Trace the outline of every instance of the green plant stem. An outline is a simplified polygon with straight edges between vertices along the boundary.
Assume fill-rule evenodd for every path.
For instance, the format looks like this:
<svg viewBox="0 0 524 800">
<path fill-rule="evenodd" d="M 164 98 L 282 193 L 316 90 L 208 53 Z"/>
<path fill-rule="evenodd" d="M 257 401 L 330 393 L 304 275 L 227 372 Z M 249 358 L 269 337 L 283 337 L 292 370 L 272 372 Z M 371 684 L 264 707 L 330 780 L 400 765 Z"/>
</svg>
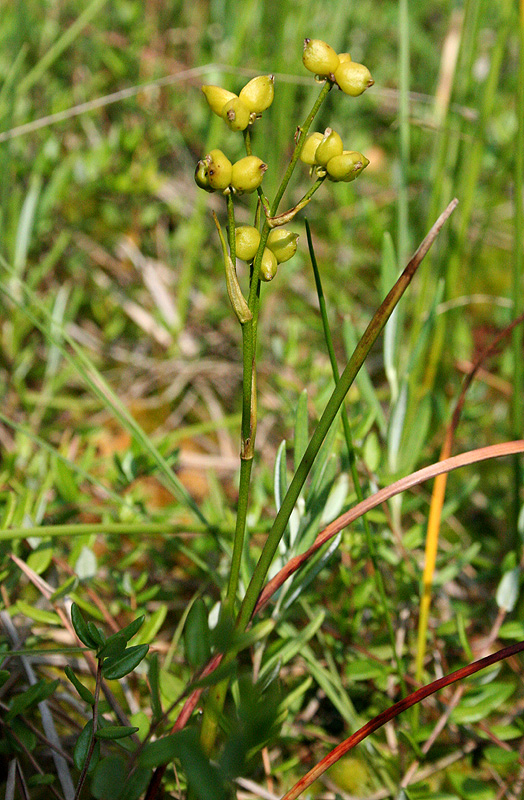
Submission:
<svg viewBox="0 0 524 800">
<path fill-rule="evenodd" d="M 399 86 L 399 119 L 400 153 L 399 178 L 397 210 L 398 228 L 397 256 L 399 269 L 405 262 L 409 248 L 409 227 L 408 194 L 410 151 L 409 89 L 410 77 L 410 56 L 409 43 L 410 37 L 408 0 L 400 0 L 399 9 L 399 39 L 400 43 L 399 62 L 400 81 Z"/>
<path fill-rule="evenodd" d="M 374 541 L 371 532 L 367 517 L 364 513 L 362 519 L 368 551 L 373 565 L 375 582 L 380 598 L 400 684 L 403 694 L 407 695 L 407 689 L 404 679 L 404 668 L 396 647 L 395 634 L 389 608 L 382 574 L 380 570 Z M 331 364 L 335 385 L 339 382 L 340 376 L 334 348 L 320 274 L 315 254 L 309 224 L 305 219 L 306 232 L 315 281 L 325 340 Z M 358 473 L 349 417 L 345 406 L 341 410 L 341 415 L 352 478 L 358 502 L 362 502 L 364 498 Z"/>
<path fill-rule="evenodd" d="M 265 218 L 258 250 L 254 260 L 250 283 L 248 305 L 253 317 L 242 325 L 243 374 L 242 393 L 241 452 L 241 463 L 236 524 L 231 568 L 226 598 L 226 607 L 232 612 L 237 590 L 245 532 L 256 431 L 256 347 L 260 294 L 260 269 L 262 256 L 271 227 Z M 229 681 L 225 680 L 211 690 L 206 701 L 202 723 L 200 741 L 205 752 L 211 754 L 217 735 L 219 715 L 224 705 Z M 290 162 L 270 209 L 270 217 L 275 216 L 280 202 L 298 161 L 308 130 L 323 101 L 333 85 L 326 81 L 303 125 Z M 231 194 L 228 198 L 228 210 L 230 254 L 234 264 L 234 218 L 232 225 L 233 199 Z M 247 154 L 251 153 L 251 137 L 248 129 L 243 135 Z"/>
<path fill-rule="evenodd" d="M 328 402 L 293 478 L 272 526 L 248 587 L 236 623 L 239 630 L 245 630 L 250 620 L 267 573 L 284 532 L 290 516 L 320 447 L 341 406 L 346 395 L 371 348 L 412 279 L 418 267 L 437 235 L 441 227 L 457 205 L 455 199 L 438 219 L 373 317 L 342 374 Z"/>
<path fill-rule="evenodd" d="M 87 775 L 90 763 L 96 743 L 95 734 L 97 730 L 98 714 L 98 709 L 102 677 L 102 663 L 99 659 L 97 663 L 96 681 L 94 694 L 93 713 L 93 725 L 92 734 L 89 746 L 75 792 L 73 800 L 79 800 Z"/>
<path fill-rule="evenodd" d="M 170 522 L 160 523 L 107 523 L 101 522 L 97 523 L 50 525 L 44 525 L 32 528 L 28 527 L 9 528 L 4 530 L 0 530 L 0 541 L 13 541 L 29 538 L 54 538 L 103 534 L 122 536 L 128 535 L 156 536 L 181 535 L 188 533 L 202 534 L 209 532 L 209 527 L 194 522 L 188 523 L 176 523 Z M 217 533 L 227 534 L 227 529 L 215 529 Z"/>
</svg>

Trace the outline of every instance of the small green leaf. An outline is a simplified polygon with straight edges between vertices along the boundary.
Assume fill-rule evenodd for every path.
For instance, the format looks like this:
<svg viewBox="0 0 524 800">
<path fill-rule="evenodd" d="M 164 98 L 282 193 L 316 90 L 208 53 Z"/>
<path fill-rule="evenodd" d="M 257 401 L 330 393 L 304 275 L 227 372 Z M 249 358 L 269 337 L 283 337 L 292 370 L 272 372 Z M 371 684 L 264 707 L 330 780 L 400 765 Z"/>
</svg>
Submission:
<svg viewBox="0 0 524 800">
<path fill-rule="evenodd" d="M 9 727 L 11 732 L 16 736 L 18 741 L 25 749 L 30 752 L 35 748 L 37 741 L 35 734 L 26 726 L 22 720 L 17 717 L 11 721 L 11 723 Z"/>
<path fill-rule="evenodd" d="M 78 578 L 75 574 L 69 578 L 57 589 L 53 593 L 50 598 L 51 603 L 55 602 L 68 594 L 76 588 L 78 584 Z"/>
<path fill-rule="evenodd" d="M 84 645 L 90 649 L 95 649 L 99 646 L 97 641 L 93 639 L 90 633 L 86 622 L 83 617 L 77 604 L 73 603 L 71 607 L 71 619 L 73 627 L 78 638 Z"/>
<path fill-rule="evenodd" d="M 160 675 L 159 670 L 159 662 L 157 653 L 153 653 L 149 660 L 149 670 L 148 675 L 151 694 L 151 708 L 154 721 L 158 719 L 162 716 L 162 708 L 160 696 L 160 688 L 159 679 Z"/>
<path fill-rule="evenodd" d="M 96 626 L 93 622 L 89 621 L 88 620 L 87 625 L 88 632 L 91 637 L 97 644 L 97 648 L 102 646 L 105 644 L 106 640 L 102 630 Z"/>
<path fill-rule="evenodd" d="M 51 774 L 45 773 L 47 774 L 38 774 L 31 776 L 27 779 L 27 783 L 28 787 L 50 785 L 55 782 L 55 776 Z"/>
<path fill-rule="evenodd" d="M 79 491 L 74 474 L 67 463 L 57 458 L 55 461 L 55 484 L 62 499 L 69 504 L 75 504 L 79 498 Z"/>
<path fill-rule="evenodd" d="M 98 650 L 96 655 L 98 659 L 113 658 L 120 656 L 125 651 L 127 642 L 125 637 L 121 633 L 117 633 L 107 640 L 103 646 Z"/>
<path fill-rule="evenodd" d="M 115 636 L 123 636 L 127 642 L 136 634 L 143 624 L 145 619 L 145 615 L 142 615 L 130 623 L 117 633 L 107 639 L 108 643 Z"/>
<path fill-rule="evenodd" d="M 73 685 L 82 699 L 90 705 L 94 705 L 94 697 L 90 690 L 85 687 L 76 676 L 70 666 L 66 666 L 64 671 L 67 677 Z"/>
<path fill-rule="evenodd" d="M 152 773 L 150 769 L 146 768 L 138 768 L 126 782 L 119 800 L 139 800 L 143 795 L 150 781 Z"/>
<path fill-rule="evenodd" d="M 114 756 L 110 756 L 102 759 L 94 771 L 91 786 L 91 795 L 98 800 L 118 800 L 122 794 L 127 772 L 126 766 L 124 762 L 121 758 Z"/>
<path fill-rule="evenodd" d="M 73 757 L 74 762 L 77 769 L 82 770 L 87 756 L 92 736 L 93 728 L 93 721 L 91 718 L 86 724 L 79 735 L 74 748 Z"/>
<path fill-rule="evenodd" d="M 145 644 L 154 640 L 164 621 L 167 615 L 167 606 L 163 603 L 147 620 L 143 626 L 136 640 L 136 644 Z M 157 589 L 160 587 L 151 587 Z M 142 621 L 145 619 L 142 616 Z"/>
<path fill-rule="evenodd" d="M 178 734 L 175 733 L 161 738 L 153 742 L 149 742 L 143 749 L 138 759 L 138 764 L 143 767 L 155 768 L 172 760 L 178 752 Z"/>
<path fill-rule="evenodd" d="M 135 726 L 107 726 L 96 731 L 94 736 L 98 739 L 121 739 L 130 736 L 138 731 L 140 729 Z"/>
<path fill-rule="evenodd" d="M 59 617 L 56 613 L 47 611 L 36 607 L 19 599 L 16 604 L 16 608 L 23 614 L 30 619 L 36 622 L 51 625 L 61 625 L 61 621 Z"/>
<path fill-rule="evenodd" d="M 197 598 L 193 604 L 187 616 L 184 632 L 184 640 L 186 657 L 189 664 L 193 667 L 201 666 L 209 658 L 211 650 L 211 640 L 208 622 L 207 608 L 202 598 Z"/>
<path fill-rule="evenodd" d="M 102 668 L 102 672 L 105 678 L 109 680 L 120 679 L 134 670 L 146 655 L 149 649 L 149 645 L 138 645 L 133 647 L 127 648 L 121 656 L 115 659 L 107 659 Z"/>
<path fill-rule="evenodd" d="M 5 721 L 9 722 L 17 715 L 23 712 L 30 707 L 41 702 L 51 695 L 55 692 L 59 684 L 58 680 L 48 683 L 42 679 L 33 685 L 23 693 L 15 697 L 11 703 L 10 708 L 5 717 Z"/>
<path fill-rule="evenodd" d="M 10 676 L 10 672 L 6 670 L 0 670 L 0 687 L 4 685 L 6 683 Z"/>
<path fill-rule="evenodd" d="M 34 550 L 30 554 L 27 559 L 27 565 L 39 575 L 43 574 L 50 565 L 54 551 L 52 538 L 40 541 Z"/>
</svg>

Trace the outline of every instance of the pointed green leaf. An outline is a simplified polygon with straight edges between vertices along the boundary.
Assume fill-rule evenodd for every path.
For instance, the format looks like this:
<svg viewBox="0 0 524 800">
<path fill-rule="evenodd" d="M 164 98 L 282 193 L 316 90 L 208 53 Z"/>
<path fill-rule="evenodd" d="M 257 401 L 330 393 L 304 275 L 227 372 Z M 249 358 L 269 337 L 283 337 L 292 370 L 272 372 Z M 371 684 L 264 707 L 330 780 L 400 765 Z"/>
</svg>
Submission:
<svg viewBox="0 0 524 800">
<path fill-rule="evenodd" d="M 93 641 L 97 641 L 97 648 L 103 646 L 106 640 L 102 630 L 96 626 L 93 622 L 89 621 L 88 620 L 87 625 L 88 632 Z"/>
<path fill-rule="evenodd" d="M 209 657 L 211 652 L 211 641 L 208 620 L 207 608 L 202 598 L 197 598 L 193 604 L 188 614 L 184 631 L 184 639 L 186 658 L 190 665 L 195 668 L 204 664 Z"/>
<path fill-rule="evenodd" d="M 5 721 L 9 722 L 17 715 L 22 713 L 30 707 L 41 702 L 51 695 L 55 692 L 59 684 L 58 680 L 48 683 L 42 679 L 33 685 L 21 694 L 16 696 L 12 701 L 9 710 L 5 716 Z"/>
<path fill-rule="evenodd" d="M 71 619 L 73 627 L 77 636 L 84 645 L 90 649 L 95 649 L 99 646 L 97 641 L 93 639 L 90 633 L 86 622 L 83 617 L 77 604 L 73 603 L 71 607 Z"/>
<path fill-rule="evenodd" d="M 117 658 L 107 659 L 102 668 L 102 672 L 105 678 L 109 680 L 120 679 L 134 670 L 147 654 L 149 647 L 148 645 L 139 645 L 127 648 L 121 656 Z"/>
<path fill-rule="evenodd" d="M 79 735 L 73 751 L 73 759 L 77 769 L 82 770 L 88 753 L 93 731 L 93 719 L 90 719 L 86 724 Z"/>
<path fill-rule="evenodd" d="M 139 728 L 135 726 L 108 726 L 98 729 L 95 733 L 95 737 L 98 739 L 119 739 L 127 737 L 137 732 Z"/>
<path fill-rule="evenodd" d="M 70 666 L 66 666 L 64 671 L 67 677 L 73 685 L 82 699 L 90 705 L 94 705 L 94 696 L 80 681 L 76 676 Z"/>
<path fill-rule="evenodd" d="M 120 656 L 125 651 L 127 642 L 125 637 L 120 633 L 113 635 L 98 651 L 96 655 L 98 659 L 102 660 L 105 658 L 114 658 Z"/>
<path fill-rule="evenodd" d="M 23 614 L 30 619 L 34 620 L 36 622 L 48 625 L 60 625 L 62 624 L 59 616 L 55 613 L 38 608 L 19 599 L 16 604 L 16 608 Z"/>
<path fill-rule="evenodd" d="M 94 771 L 91 783 L 91 795 L 98 800 L 118 800 L 120 798 L 127 774 L 127 768 L 125 763 L 120 757 L 114 756 L 110 756 L 101 760 Z"/>
</svg>

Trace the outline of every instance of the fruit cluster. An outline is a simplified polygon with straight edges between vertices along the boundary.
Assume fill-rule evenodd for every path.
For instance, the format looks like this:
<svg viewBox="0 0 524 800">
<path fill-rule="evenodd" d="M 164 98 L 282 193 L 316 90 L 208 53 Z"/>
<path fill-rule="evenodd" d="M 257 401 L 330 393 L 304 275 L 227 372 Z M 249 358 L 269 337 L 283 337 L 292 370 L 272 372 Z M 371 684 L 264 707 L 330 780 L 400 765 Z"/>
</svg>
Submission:
<svg viewBox="0 0 524 800">
<path fill-rule="evenodd" d="M 270 231 L 262 256 L 260 272 L 261 279 L 267 282 L 273 279 L 276 273 L 278 264 L 287 261 L 295 254 L 297 247 L 298 234 L 294 233 L 283 228 L 278 228 Z M 235 229 L 235 239 L 236 255 L 241 261 L 252 262 L 257 253 L 261 238 L 258 229 L 252 226 L 240 226 Z"/>
<path fill-rule="evenodd" d="M 230 129 L 234 131 L 243 131 L 264 111 L 271 105 L 274 97 L 274 75 L 255 77 L 246 84 L 238 95 L 223 88 L 211 85 L 202 85 L 202 90 L 212 111 L 223 119 Z"/>
<path fill-rule="evenodd" d="M 324 180 L 352 182 L 370 162 L 360 152 L 344 149 L 340 135 L 331 128 L 306 136 L 316 107 L 303 128 L 299 128 L 295 151 L 278 193 L 274 210 L 270 205 L 261 188 L 262 180 L 268 166 L 251 152 L 251 126 L 271 104 L 274 97 L 274 75 L 262 75 L 252 79 L 236 94 L 216 85 L 203 85 L 202 90 L 211 110 L 220 117 L 232 131 L 244 133 L 247 155 L 234 163 L 219 149 L 210 150 L 196 165 L 195 178 L 197 185 L 208 192 L 220 192 L 227 197 L 229 228 L 229 247 L 225 241 L 218 218 L 214 215 L 223 251 L 228 292 L 237 317 L 242 325 L 252 318 L 252 312 L 242 293 L 236 272 L 235 258 L 251 263 L 251 282 L 254 275 L 264 281 L 271 281 L 276 273 L 278 265 L 290 259 L 296 252 L 298 235 L 283 228 L 310 200 Z M 345 94 L 358 96 L 374 83 L 367 67 L 352 61 L 349 53 L 338 54 L 325 42 L 315 39 L 305 39 L 303 57 L 304 66 L 325 83 L 318 104 L 336 84 Z M 311 167 L 311 174 L 318 178 L 301 200 L 288 211 L 277 215 L 278 200 L 282 197 L 299 155 L 302 161 Z M 258 227 L 262 209 L 266 220 L 261 228 L 252 226 L 235 226 L 233 196 L 256 191 L 260 194 L 255 218 Z"/>
<path fill-rule="evenodd" d="M 220 191 L 226 194 L 232 191 L 237 194 L 254 192 L 260 185 L 267 166 L 260 158 L 252 155 L 244 157 L 232 164 L 222 151 L 218 149 L 213 149 L 198 162 L 195 173 L 195 181 L 199 187 L 209 192 Z"/>
<path fill-rule="evenodd" d="M 300 156 L 301 160 L 315 171 L 318 177 L 326 176 L 331 180 L 336 182 L 340 181 L 349 182 L 353 181 L 369 163 L 368 159 L 358 151 L 344 150 L 342 139 L 336 131 L 328 127 L 323 133 L 317 132 L 310 135 L 304 143 Z"/>
<path fill-rule="evenodd" d="M 321 40 L 305 38 L 304 42 L 303 63 L 307 69 L 324 79 L 325 78 L 338 85 L 343 92 L 351 96 L 359 96 L 374 83 L 368 68 L 361 64 L 352 61 L 349 53 L 337 54 L 331 46 Z"/>
</svg>

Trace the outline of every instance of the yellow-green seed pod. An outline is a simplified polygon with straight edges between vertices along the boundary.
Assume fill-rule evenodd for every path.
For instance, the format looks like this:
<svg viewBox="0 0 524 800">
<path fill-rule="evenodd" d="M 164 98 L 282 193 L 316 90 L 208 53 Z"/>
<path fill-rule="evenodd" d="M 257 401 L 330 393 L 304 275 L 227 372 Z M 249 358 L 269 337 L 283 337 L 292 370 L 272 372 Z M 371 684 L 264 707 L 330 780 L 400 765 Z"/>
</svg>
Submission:
<svg viewBox="0 0 524 800">
<path fill-rule="evenodd" d="M 235 94 L 218 86 L 210 85 L 203 85 L 201 88 L 212 111 L 219 116 L 221 116 L 224 105 L 229 101 L 238 96 Z"/>
<path fill-rule="evenodd" d="M 347 53 L 340 53 L 338 54 L 339 60 L 340 63 L 349 62 L 352 60 L 350 54 L 346 52 Z"/>
<path fill-rule="evenodd" d="M 272 280 L 276 275 L 278 263 L 275 254 L 270 249 L 266 247 L 263 252 L 262 257 L 260 271 L 260 276 L 261 280 L 268 282 Z"/>
<path fill-rule="evenodd" d="M 209 185 L 213 190 L 224 190 L 231 184 L 232 178 L 232 164 L 222 151 L 218 149 L 213 149 L 210 153 L 206 155 L 205 160 L 207 164 L 207 168 L 206 172 Z"/>
<path fill-rule="evenodd" d="M 353 181 L 363 170 L 369 163 L 368 159 L 360 153 L 356 151 L 344 151 L 341 155 L 331 158 L 327 165 L 327 170 L 328 176 L 331 180 L 336 182 L 340 181 L 349 182 Z"/>
<path fill-rule="evenodd" d="M 341 90 L 345 93 L 351 96 L 359 96 L 368 88 L 374 84 L 369 69 L 363 65 L 356 62 L 346 61 L 341 63 L 335 71 L 335 79 Z"/>
<path fill-rule="evenodd" d="M 302 59 L 305 67 L 312 72 L 321 76 L 328 76 L 334 73 L 339 65 L 339 58 L 337 54 L 331 46 L 321 40 L 305 38 L 304 43 L 304 47 Z"/>
<path fill-rule="evenodd" d="M 267 169 L 267 165 L 258 157 L 251 155 L 243 158 L 233 164 L 232 173 L 231 184 L 233 188 L 238 194 L 245 193 L 249 193 L 257 189 L 261 184 L 264 174 Z"/>
<path fill-rule="evenodd" d="M 307 137 L 300 155 L 300 160 L 304 163 L 310 166 L 314 166 L 316 163 L 316 151 L 323 138 L 323 134 L 319 132 L 316 132 Z"/>
<path fill-rule="evenodd" d="M 266 110 L 272 103 L 274 96 L 274 75 L 268 75 L 266 76 L 259 76 L 254 78 L 247 83 L 239 93 L 239 98 L 245 105 L 251 113 L 259 114 Z"/>
<path fill-rule="evenodd" d="M 257 252 L 260 240 L 260 234 L 256 227 L 250 226 L 240 226 L 235 229 L 235 241 L 236 257 L 244 261 L 249 262 L 253 260 Z"/>
<path fill-rule="evenodd" d="M 230 129 L 234 131 L 241 131 L 246 129 L 250 120 L 250 114 L 249 110 L 239 97 L 234 97 L 225 104 L 222 110 L 222 117 Z"/>
<path fill-rule="evenodd" d="M 326 166 L 329 160 L 335 156 L 341 155 L 343 151 L 343 143 L 339 134 L 335 131 L 328 127 L 325 131 L 322 140 L 316 149 L 315 158 L 317 165 Z"/>
<path fill-rule="evenodd" d="M 283 228 L 275 228 L 270 231 L 268 236 L 267 247 L 275 254 L 278 263 L 282 263 L 287 261 L 295 255 L 297 248 L 298 234 Z"/>
<path fill-rule="evenodd" d="M 212 192 L 215 190 L 209 185 L 209 180 L 207 174 L 208 163 L 204 158 L 198 161 L 195 171 L 195 181 L 198 186 L 208 192 Z"/>
</svg>

